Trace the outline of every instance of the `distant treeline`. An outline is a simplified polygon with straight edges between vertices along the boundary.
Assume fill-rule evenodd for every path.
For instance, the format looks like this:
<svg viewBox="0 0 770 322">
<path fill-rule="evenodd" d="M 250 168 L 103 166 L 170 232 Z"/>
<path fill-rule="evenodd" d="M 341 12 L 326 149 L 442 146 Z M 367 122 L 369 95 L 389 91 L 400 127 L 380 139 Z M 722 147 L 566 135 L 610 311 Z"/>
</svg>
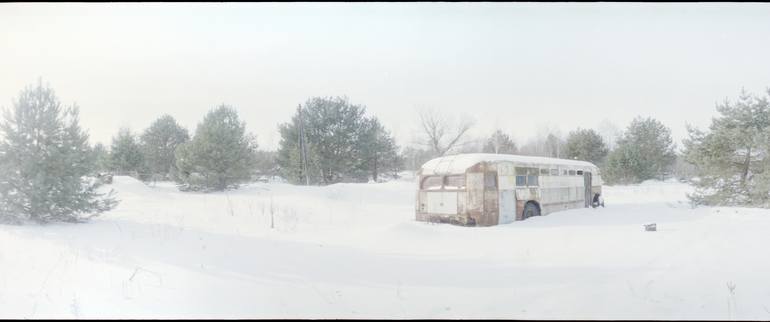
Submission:
<svg viewBox="0 0 770 322">
<path fill-rule="evenodd" d="M 599 130 L 576 128 L 563 139 L 557 130 L 542 131 L 533 139 L 519 147 L 504 129 L 490 129 L 489 138 L 473 139 L 466 134 L 474 125 L 470 117 L 460 117 L 456 123 L 446 113 L 426 109 L 418 111 L 417 138 L 407 146 L 399 147 L 391 134 L 375 116 L 366 115 L 366 106 L 351 103 L 346 97 L 312 97 L 298 107 L 291 120 L 278 126 L 281 140 L 277 151 L 259 151 L 256 137 L 248 132 L 235 107 L 224 105 L 213 107 L 203 118 L 192 135 L 170 115 L 162 115 L 140 133 L 120 128 L 108 148 L 100 143 L 90 147 L 87 133 L 79 127 L 78 106 L 62 107 L 53 90 L 40 82 L 35 86 L 29 86 L 21 92 L 13 107 L 4 111 L 0 133 L 0 221 L 10 222 L 63 220 L 77 222 L 112 208 L 117 202 L 112 196 L 95 193 L 100 181 L 86 180 L 104 172 L 133 176 L 144 181 L 174 180 L 183 191 L 221 191 L 263 178 L 279 176 L 292 183 L 322 185 L 344 182 L 364 182 L 395 178 L 404 170 L 417 170 L 425 162 L 433 158 L 451 154 L 476 152 L 518 154 L 584 160 L 600 165 L 603 179 L 610 184 L 624 184 L 675 177 L 693 182 L 698 189 L 691 199 L 698 204 L 769 206 L 770 202 L 770 109 L 767 98 L 743 93 L 736 102 L 726 102 L 717 106 L 719 114 L 706 132 L 688 126 L 689 136 L 681 153 L 676 152 L 669 128 L 652 117 L 636 117 L 623 132 L 605 120 Z"/>
</svg>

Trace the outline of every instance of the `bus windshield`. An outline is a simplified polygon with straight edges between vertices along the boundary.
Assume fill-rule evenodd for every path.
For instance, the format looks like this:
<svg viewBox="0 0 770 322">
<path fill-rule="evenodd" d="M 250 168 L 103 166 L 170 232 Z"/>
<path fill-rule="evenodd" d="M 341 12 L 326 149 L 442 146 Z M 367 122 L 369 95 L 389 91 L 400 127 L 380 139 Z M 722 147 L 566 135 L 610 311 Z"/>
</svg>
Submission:
<svg viewBox="0 0 770 322">
<path fill-rule="evenodd" d="M 421 189 L 428 190 L 434 190 L 441 189 L 442 185 L 442 177 L 440 176 L 429 176 L 424 178 L 422 182 Z"/>
<path fill-rule="evenodd" d="M 465 181 L 465 176 L 463 175 L 450 175 L 445 177 L 445 181 L 444 188 L 447 189 L 458 190 L 465 189 L 466 184 Z"/>
</svg>

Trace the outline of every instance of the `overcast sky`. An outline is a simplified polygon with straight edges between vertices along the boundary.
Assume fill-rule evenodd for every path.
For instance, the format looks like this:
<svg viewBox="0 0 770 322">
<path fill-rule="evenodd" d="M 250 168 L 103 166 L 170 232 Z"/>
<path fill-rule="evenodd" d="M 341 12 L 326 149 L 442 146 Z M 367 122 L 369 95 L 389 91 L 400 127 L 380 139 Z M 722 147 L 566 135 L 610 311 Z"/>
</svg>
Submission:
<svg viewBox="0 0 770 322">
<path fill-rule="evenodd" d="M 704 127 L 715 114 L 715 102 L 736 98 L 742 89 L 762 95 L 770 85 L 770 4 L 689 4 L 408 3 L 162 4 L 142 3 L 62 4 L 0 3 L 0 107 L 10 107 L 21 89 L 41 78 L 53 87 L 63 104 L 77 103 L 81 109 L 81 120 L 94 142 L 108 143 L 121 125 L 139 131 L 166 112 L 192 131 L 208 109 L 222 103 L 235 106 L 262 148 L 275 149 L 280 139 L 276 125 L 288 121 L 298 105 L 313 96 L 347 96 L 353 103 L 365 105 L 369 114 L 378 116 L 401 144 L 409 144 L 417 134 L 417 108 L 433 108 L 455 117 L 465 115 L 476 120 L 473 136 L 487 135 L 498 127 L 513 135 L 521 145 L 543 127 L 559 128 L 564 134 L 577 127 L 594 128 L 605 118 L 623 128 L 637 115 L 655 117 L 671 128 L 677 142 L 686 135 L 685 122 Z"/>
</svg>

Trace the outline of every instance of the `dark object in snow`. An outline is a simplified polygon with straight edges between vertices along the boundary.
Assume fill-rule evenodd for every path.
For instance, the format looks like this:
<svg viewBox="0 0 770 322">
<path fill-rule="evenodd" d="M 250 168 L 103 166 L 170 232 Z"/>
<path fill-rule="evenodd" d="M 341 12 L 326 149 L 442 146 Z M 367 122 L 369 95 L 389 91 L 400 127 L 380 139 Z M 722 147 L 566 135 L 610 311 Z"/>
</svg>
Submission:
<svg viewBox="0 0 770 322">
<path fill-rule="evenodd" d="M 644 225 L 645 229 L 645 231 L 656 231 L 656 223 L 651 223 L 653 224 L 648 224 Z"/>
<path fill-rule="evenodd" d="M 603 198 L 602 198 L 600 193 L 595 193 L 593 199 L 592 203 L 592 207 L 595 208 L 599 206 L 605 207 Z"/>
<path fill-rule="evenodd" d="M 109 173 L 98 173 L 97 176 L 97 178 L 101 183 L 106 184 L 112 184 L 113 180 L 113 175 Z"/>
</svg>

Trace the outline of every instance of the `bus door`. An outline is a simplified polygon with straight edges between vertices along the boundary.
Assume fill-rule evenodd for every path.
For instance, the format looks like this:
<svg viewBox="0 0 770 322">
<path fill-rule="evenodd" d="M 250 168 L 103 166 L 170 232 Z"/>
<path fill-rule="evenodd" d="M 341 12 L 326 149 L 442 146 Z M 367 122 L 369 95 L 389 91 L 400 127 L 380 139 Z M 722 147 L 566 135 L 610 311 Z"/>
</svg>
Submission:
<svg viewBox="0 0 770 322">
<path fill-rule="evenodd" d="M 584 172 L 584 183 L 585 207 L 587 208 L 591 206 L 593 197 L 592 192 L 592 176 L 591 172 L 585 171 Z"/>
</svg>

